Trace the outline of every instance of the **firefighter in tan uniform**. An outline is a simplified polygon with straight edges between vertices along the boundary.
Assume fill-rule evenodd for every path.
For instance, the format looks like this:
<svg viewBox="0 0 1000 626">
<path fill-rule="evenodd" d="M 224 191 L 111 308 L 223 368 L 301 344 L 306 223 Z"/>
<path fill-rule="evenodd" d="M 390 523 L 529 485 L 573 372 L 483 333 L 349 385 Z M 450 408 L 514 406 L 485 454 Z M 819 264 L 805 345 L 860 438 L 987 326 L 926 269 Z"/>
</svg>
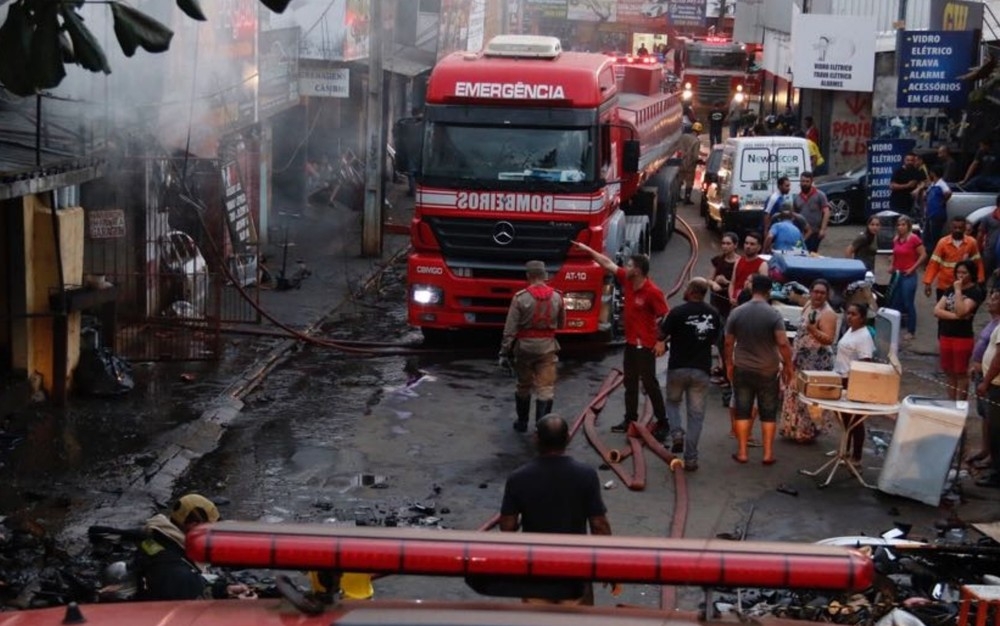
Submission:
<svg viewBox="0 0 1000 626">
<path fill-rule="evenodd" d="M 676 155 L 681 159 L 681 163 L 679 172 L 681 184 L 684 188 L 683 203 L 692 204 L 691 194 L 693 189 L 697 165 L 701 159 L 700 155 L 701 145 L 699 134 L 703 129 L 699 122 L 695 122 L 689 132 L 682 135 L 678 142 Z"/>
<path fill-rule="evenodd" d="M 528 287 L 515 294 L 509 308 L 504 329 L 499 359 L 501 366 L 508 366 L 513 356 L 517 381 L 515 394 L 517 419 L 514 423 L 514 429 L 519 432 L 526 432 L 530 415 L 532 391 L 535 396 L 535 421 L 551 412 L 552 408 L 557 371 L 559 344 L 555 336 L 556 330 L 565 326 L 565 311 L 562 296 L 546 283 L 548 275 L 543 261 L 529 261 L 526 265 Z"/>
</svg>

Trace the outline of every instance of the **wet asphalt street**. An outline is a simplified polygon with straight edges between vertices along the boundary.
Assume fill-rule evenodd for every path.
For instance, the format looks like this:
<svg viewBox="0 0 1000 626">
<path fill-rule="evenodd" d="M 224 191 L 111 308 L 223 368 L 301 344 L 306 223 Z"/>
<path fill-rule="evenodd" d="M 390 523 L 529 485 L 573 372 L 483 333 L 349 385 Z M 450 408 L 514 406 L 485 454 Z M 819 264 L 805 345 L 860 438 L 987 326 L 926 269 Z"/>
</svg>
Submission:
<svg viewBox="0 0 1000 626">
<path fill-rule="evenodd" d="M 280 347 L 280 340 L 232 340 L 232 359 L 217 365 L 200 364 L 139 366 L 141 390 L 106 412 L 96 400 L 89 410 L 74 409 L 72 420 L 52 416 L 52 429 L 28 432 L 33 441 L 48 445 L 52 455 L 6 455 L 6 514 L 31 519 L 61 541 L 79 541 L 79 530 L 114 515 L 118 525 L 135 524 L 174 495 L 193 488 L 219 501 L 227 519 L 478 528 L 497 512 L 505 476 L 533 454 L 530 438 L 512 431 L 513 382 L 495 368 L 496 335 L 462 336 L 461 347 L 483 347 L 483 355 L 450 354 L 362 359 L 314 346 L 297 346 L 276 361 L 223 425 L 207 429 L 201 423 L 207 405 L 230 388 L 233 380 Z M 739 466 L 729 458 L 734 446 L 719 388 L 711 389 L 701 447 L 701 468 L 686 476 L 688 491 L 686 538 L 712 538 L 721 533 L 742 534 L 750 539 L 812 542 L 832 536 L 882 533 L 898 522 L 912 524 L 914 537 L 935 537 L 934 522 L 952 513 L 864 488 L 844 473 L 825 491 L 796 470 L 820 465 L 835 441 L 833 432 L 809 447 L 779 441 L 775 466 L 761 466 L 758 448 L 751 451 L 751 463 Z M 388 270 L 369 295 L 348 298 L 321 329 L 330 336 L 413 343 L 420 335 L 405 328 L 403 265 Z M 675 510 L 673 475 L 648 452 L 648 483 L 644 491 L 629 491 L 609 470 L 600 470 L 614 534 L 660 537 L 668 535 Z M 567 343 L 562 358 L 554 410 L 575 419 L 611 369 L 621 365 L 621 350 Z M 341 249 L 323 249 L 317 258 L 343 260 L 321 266 L 309 259 L 318 279 L 282 297 L 304 299 L 299 307 L 314 315 L 332 306 L 319 291 L 334 281 L 348 282 L 352 294 L 364 275 Z M 904 354 L 904 394 L 933 392 L 936 376 L 932 324 L 922 325 L 912 351 Z M 379 596 L 466 598 L 475 595 L 459 581 L 389 578 L 376 582 Z M 672 285 L 691 248 L 677 235 L 664 252 L 653 255 L 653 277 L 663 288 Z M 968 484 L 964 502 L 955 512 L 968 521 L 996 520 L 1000 507 L 993 495 Z M 700 253 L 696 273 L 706 272 L 709 258 L 718 252 L 717 236 L 705 230 L 694 207 L 684 207 L 681 214 L 697 231 Z M 629 585 L 618 599 L 599 589 L 597 602 L 657 606 L 659 588 Z M 180 453 L 162 464 L 163 450 L 185 436 L 206 442 L 202 454 L 171 475 Z M 616 445 L 625 438 L 607 431 L 623 414 L 623 393 L 612 395 L 597 424 L 603 438 Z M 834 228 L 822 251 L 838 255 L 860 226 Z M 569 452 L 597 468 L 601 462 L 580 433 Z M 873 482 L 882 461 L 868 438 L 864 475 Z M 689 588 L 681 593 L 681 608 L 695 608 L 702 596 Z M 891 438 L 892 422 L 876 418 L 869 428 Z M 181 372 L 194 374 L 194 383 L 180 381 Z"/>
<path fill-rule="evenodd" d="M 190 475 L 186 485 L 226 498 L 230 518 L 377 525 L 419 525 L 477 529 L 497 512 L 506 475 L 532 455 L 530 438 L 511 431 L 513 383 L 494 367 L 495 335 L 472 335 L 459 343 L 483 345 L 485 356 L 472 358 L 421 357 L 356 360 L 311 347 L 298 352 L 273 373 L 249 399 L 240 419 L 226 435 L 219 453 L 207 456 Z M 753 450 L 750 465 L 738 465 L 729 458 L 734 446 L 719 388 L 712 388 L 702 441 L 700 471 L 686 475 L 689 497 L 685 537 L 712 538 L 723 532 L 754 539 L 809 542 L 840 535 L 880 534 L 897 522 L 912 524 L 915 536 L 935 537 L 934 521 L 947 517 L 949 512 L 863 488 L 844 472 L 824 491 L 796 470 L 821 465 L 835 442 L 832 432 L 808 447 L 779 441 L 776 466 L 759 464 L 759 449 Z M 644 491 L 629 491 L 611 471 L 601 470 L 612 527 L 618 535 L 667 536 L 675 510 L 673 478 L 663 463 L 647 452 L 648 484 Z M 621 365 L 621 350 L 577 345 L 568 341 L 563 352 L 555 409 L 575 419 L 611 369 Z M 396 579 L 378 581 L 380 595 L 473 597 L 460 581 Z M 403 323 L 402 284 L 386 280 L 378 316 L 364 315 L 340 325 L 360 324 L 377 336 Z M 685 240 L 677 235 L 665 252 L 653 256 L 653 277 L 664 289 L 676 282 L 676 272 L 691 251 Z M 933 357 L 907 353 L 906 367 L 926 378 L 909 377 L 904 394 L 917 389 L 923 394 L 936 376 Z M 696 271 L 704 271 L 718 247 L 716 236 L 705 231 L 692 208 L 685 207 L 682 214 L 698 232 L 700 255 Z M 625 439 L 606 430 L 624 413 L 620 389 L 609 401 L 597 424 L 608 443 L 619 446 Z M 616 600 L 599 590 L 598 601 L 656 605 L 659 589 L 635 585 Z M 966 510 L 993 520 L 1000 507 L 983 499 L 992 495 L 968 490 Z M 597 467 L 601 461 L 580 432 L 571 445 L 572 455 Z M 860 227 L 834 229 L 827 250 L 839 251 Z M 881 461 L 869 437 L 865 475 L 874 482 Z M 891 439 L 892 422 L 875 418 L 869 427 L 884 440 Z M 702 595 L 691 588 L 680 595 L 682 608 L 695 608 Z"/>
</svg>

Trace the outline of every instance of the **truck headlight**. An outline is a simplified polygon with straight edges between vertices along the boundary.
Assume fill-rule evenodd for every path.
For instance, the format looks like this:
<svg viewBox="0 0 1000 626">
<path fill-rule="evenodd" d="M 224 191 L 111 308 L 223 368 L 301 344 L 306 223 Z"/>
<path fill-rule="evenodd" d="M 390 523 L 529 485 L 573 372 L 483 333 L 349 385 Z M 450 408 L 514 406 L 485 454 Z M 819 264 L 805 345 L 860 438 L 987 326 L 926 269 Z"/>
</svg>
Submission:
<svg viewBox="0 0 1000 626">
<path fill-rule="evenodd" d="M 443 300 L 443 290 L 436 286 L 416 284 L 411 287 L 411 300 L 415 303 L 423 305 L 440 304 Z"/>
<path fill-rule="evenodd" d="M 693 95 L 693 91 L 689 88 L 685 88 L 682 92 L 681 96 L 683 100 L 687 101 L 692 99 Z"/>
<path fill-rule="evenodd" d="M 593 292 L 567 292 L 563 297 L 564 305 L 567 311 L 588 311 L 592 309 L 595 297 Z"/>
</svg>

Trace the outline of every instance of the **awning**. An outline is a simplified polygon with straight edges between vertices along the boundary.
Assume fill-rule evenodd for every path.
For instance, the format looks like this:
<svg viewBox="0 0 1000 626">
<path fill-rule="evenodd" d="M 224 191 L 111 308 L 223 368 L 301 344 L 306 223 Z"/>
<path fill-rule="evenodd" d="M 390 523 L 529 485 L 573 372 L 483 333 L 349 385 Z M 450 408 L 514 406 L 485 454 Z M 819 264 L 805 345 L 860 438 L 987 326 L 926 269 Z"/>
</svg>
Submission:
<svg viewBox="0 0 1000 626">
<path fill-rule="evenodd" d="M 433 66 L 404 58 L 398 57 L 386 59 L 383 64 L 383 70 L 411 78 L 430 71 Z"/>
</svg>

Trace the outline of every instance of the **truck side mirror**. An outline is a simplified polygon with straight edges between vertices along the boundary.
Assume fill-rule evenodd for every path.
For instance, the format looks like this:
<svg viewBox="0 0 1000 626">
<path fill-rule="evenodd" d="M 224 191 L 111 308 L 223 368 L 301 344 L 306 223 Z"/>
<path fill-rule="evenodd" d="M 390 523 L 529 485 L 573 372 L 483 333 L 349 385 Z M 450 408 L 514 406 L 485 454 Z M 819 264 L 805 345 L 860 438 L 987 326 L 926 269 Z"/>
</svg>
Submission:
<svg viewBox="0 0 1000 626">
<path fill-rule="evenodd" d="M 404 118 L 397 121 L 393 127 L 393 142 L 395 150 L 395 166 L 398 171 L 405 172 L 417 172 L 421 170 L 422 147 L 424 132 L 424 124 L 421 118 Z"/>
<path fill-rule="evenodd" d="M 633 174 L 639 171 L 640 143 L 638 140 L 625 140 L 623 150 L 623 169 L 626 174 Z"/>
</svg>

